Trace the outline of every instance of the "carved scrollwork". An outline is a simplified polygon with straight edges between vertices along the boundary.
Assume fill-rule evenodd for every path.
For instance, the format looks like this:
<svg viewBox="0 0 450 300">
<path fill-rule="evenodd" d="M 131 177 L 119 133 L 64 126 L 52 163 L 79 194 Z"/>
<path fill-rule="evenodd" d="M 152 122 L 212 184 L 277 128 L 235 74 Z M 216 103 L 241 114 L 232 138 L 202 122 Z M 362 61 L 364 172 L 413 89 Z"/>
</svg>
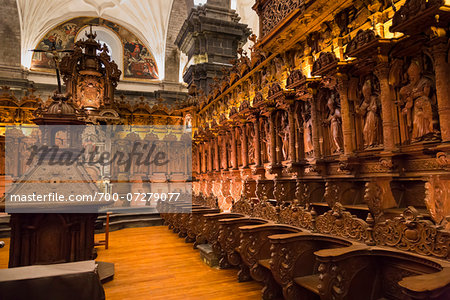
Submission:
<svg viewBox="0 0 450 300">
<path fill-rule="evenodd" d="M 444 4 L 444 0 L 410 0 L 405 2 L 405 4 L 394 14 L 392 23 L 392 27 L 396 27 L 405 22 L 411 19 L 416 17 L 418 13 L 427 9 L 434 7 L 438 7 Z"/>
<path fill-rule="evenodd" d="M 349 291 L 349 287 L 353 279 L 362 269 L 366 268 L 369 264 L 367 257 L 353 258 L 350 263 L 333 263 L 331 262 L 321 263 L 318 268 L 320 281 L 318 288 L 322 299 L 345 299 Z"/>
<path fill-rule="evenodd" d="M 291 88 L 298 83 L 306 79 L 306 75 L 305 77 L 300 69 L 297 69 L 292 71 L 287 79 L 286 87 Z"/>
<path fill-rule="evenodd" d="M 271 0 L 259 11 L 259 15 L 261 19 L 261 34 L 265 35 L 271 31 L 274 28 L 286 17 L 293 11 L 304 6 L 304 1 L 292 0 Z"/>
<path fill-rule="evenodd" d="M 312 74 L 314 74 L 318 72 L 328 66 L 338 61 L 338 59 L 335 55 L 334 53 L 328 52 L 322 52 L 317 60 L 314 62 L 312 70 Z"/>
<path fill-rule="evenodd" d="M 325 191 L 324 198 L 330 208 L 333 208 L 340 198 L 340 188 L 338 184 L 336 183 L 330 182 L 326 182 L 325 187 Z"/>
<path fill-rule="evenodd" d="M 338 201 L 333 207 L 333 209 L 321 215 L 316 218 L 316 230 L 321 233 L 334 235 L 346 238 L 362 241 L 366 241 L 370 239 L 370 235 L 369 226 L 365 221 L 354 216 L 350 212 L 346 211 L 342 205 Z"/>
<path fill-rule="evenodd" d="M 352 39 L 351 40 L 347 46 L 346 50 L 346 54 L 350 54 L 356 50 L 357 50 L 361 48 L 370 42 L 376 39 L 377 37 L 376 33 L 372 30 L 371 29 L 363 30 L 362 29 L 357 32 L 356 36 Z"/>
<path fill-rule="evenodd" d="M 265 199 L 263 199 L 254 205 L 252 214 L 250 214 L 254 217 L 260 218 L 268 220 L 275 222 L 279 222 L 279 218 L 277 208 Z"/>
<path fill-rule="evenodd" d="M 279 217 L 279 223 L 286 224 L 302 228 L 313 231 L 315 226 L 314 226 L 316 214 L 314 210 L 310 211 L 303 207 L 296 205 L 289 205 L 280 208 Z"/>
<path fill-rule="evenodd" d="M 253 208 L 252 204 L 246 199 L 242 197 L 241 199 L 233 204 L 231 211 L 234 213 L 239 213 L 250 216 L 252 214 Z"/>
<path fill-rule="evenodd" d="M 408 207 L 399 217 L 376 224 L 373 230 L 373 237 L 376 244 L 379 245 L 394 247 L 401 250 L 415 252 L 419 254 L 448 259 L 450 258 L 450 235 L 447 231 L 443 231 L 440 227 L 435 225 L 430 221 L 424 220 L 414 207 Z"/>
</svg>

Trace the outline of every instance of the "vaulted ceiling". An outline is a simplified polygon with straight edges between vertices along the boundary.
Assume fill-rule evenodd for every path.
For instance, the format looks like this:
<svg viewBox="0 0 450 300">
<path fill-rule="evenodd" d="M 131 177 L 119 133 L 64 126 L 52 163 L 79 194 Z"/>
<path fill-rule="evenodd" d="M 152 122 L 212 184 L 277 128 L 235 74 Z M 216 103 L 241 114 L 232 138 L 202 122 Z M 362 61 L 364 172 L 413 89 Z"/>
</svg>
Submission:
<svg viewBox="0 0 450 300">
<path fill-rule="evenodd" d="M 41 0 L 37 1 L 17 0 L 21 25 L 21 37 L 22 65 L 29 67 L 31 63 L 31 54 L 28 50 L 35 47 L 48 31 L 60 23 L 74 17 L 85 16 L 102 17 L 123 26 L 131 31 L 147 45 L 154 55 L 160 73 L 160 77 L 164 79 L 164 66 L 167 30 L 174 0 Z M 254 0 L 232 0 L 237 10 L 241 15 L 243 22 L 249 24 L 257 33 L 255 18 L 256 14 L 250 10 Z"/>
</svg>

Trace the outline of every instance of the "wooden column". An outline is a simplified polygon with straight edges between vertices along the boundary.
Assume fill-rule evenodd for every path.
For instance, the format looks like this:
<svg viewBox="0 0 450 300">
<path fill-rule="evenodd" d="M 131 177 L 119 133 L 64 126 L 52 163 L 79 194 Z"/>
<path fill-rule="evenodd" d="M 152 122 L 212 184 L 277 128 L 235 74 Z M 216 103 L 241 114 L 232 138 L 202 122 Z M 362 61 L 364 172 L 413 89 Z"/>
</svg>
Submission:
<svg viewBox="0 0 450 300">
<path fill-rule="evenodd" d="M 232 127 L 231 130 L 231 153 L 231 160 L 233 170 L 238 168 L 237 149 L 237 131 L 236 133 L 237 128 L 236 127 Z"/>
<path fill-rule="evenodd" d="M 386 61 L 382 63 L 379 63 L 375 70 L 375 74 L 380 82 L 380 97 L 382 108 L 383 139 L 384 149 L 386 151 L 390 151 L 394 150 L 395 146 L 394 135 L 394 127 L 393 106 L 393 102 L 391 98 L 391 89 L 389 83 L 389 65 Z"/>
<path fill-rule="evenodd" d="M 216 135 L 213 141 L 214 141 L 214 149 L 215 153 L 214 162 L 214 168 L 216 171 L 220 171 L 220 164 L 219 147 L 219 140 L 218 142 L 219 137 L 220 136 Z"/>
<path fill-rule="evenodd" d="M 227 170 L 228 168 L 228 159 L 227 142 L 227 133 L 225 132 L 221 134 L 222 144 L 222 150 L 223 148 L 222 155 L 222 169 Z"/>
<path fill-rule="evenodd" d="M 210 139 L 207 141 L 208 149 L 208 170 L 209 172 L 213 171 L 213 146 L 212 139 Z"/>
<path fill-rule="evenodd" d="M 343 143 L 344 155 L 350 155 L 353 150 L 353 144 L 352 133 L 350 112 L 348 98 L 348 75 L 340 73 L 338 76 L 338 88 L 340 96 L 341 112 L 342 125 L 343 137 Z"/>
<path fill-rule="evenodd" d="M 438 105 L 438 111 L 439 117 L 442 142 L 450 142 L 450 113 L 449 80 L 449 65 L 446 59 L 448 54 L 448 50 L 447 43 L 439 42 L 432 47 L 433 54 L 435 66 L 436 92 L 437 99 Z"/>
<path fill-rule="evenodd" d="M 242 136 L 241 152 L 242 162 L 242 166 L 243 168 L 247 168 L 248 166 L 248 146 L 247 127 L 247 123 L 245 123 L 241 126 Z"/>
<path fill-rule="evenodd" d="M 276 115 L 275 112 L 271 112 L 271 113 L 268 119 L 269 121 L 270 140 L 269 138 L 270 146 L 270 163 L 275 166 L 278 162 L 277 157 L 277 137 L 275 125 L 275 119 Z"/>
<path fill-rule="evenodd" d="M 312 128 L 313 141 L 314 153 L 314 157 L 316 158 L 320 158 L 322 154 L 321 153 L 319 138 L 319 121 L 317 108 L 316 99 L 315 100 L 314 98 L 310 100 L 311 106 L 311 120 L 313 125 Z"/>
<path fill-rule="evenodd" d="M 256 166 L 260 166 L 262 164 L 261 159 L 261 144 L 260 139 L 259 120 L 259 116 L 256 116 L 253 123 L 255 133 L 254 136 L 254 142 L 253 140 L 255 151 L 255 164 Z"/>
<path fill-rule="evenodd" d="M 296 146 L 295 140 L 296 142 L 296 137 L 294 110 L 295 110 L 294 105 L 291 105 L 288 110 L 288 114 L 289 132 L 289 158 L 291 162 L 295 162 L 297 161 L 296 154 Z"/>
<path fill-rule="evenodd" d="M 201 160 L 200 155 L 201 157 L 201 152 L 200 143 L 197 143 L 197 148 L 196 146 L 195 154 L 197 162 L 196 169 L 196 171 L 199 175 L 201 172 Z"/>
<path fill-rule="evenodd" d="M 206 145 L 203 141 L 202 143 L 202 149 L 201 147 L 202 151 L 202 173 L 206 173 L 207 171 L 207 160 Z"/>
</svg>

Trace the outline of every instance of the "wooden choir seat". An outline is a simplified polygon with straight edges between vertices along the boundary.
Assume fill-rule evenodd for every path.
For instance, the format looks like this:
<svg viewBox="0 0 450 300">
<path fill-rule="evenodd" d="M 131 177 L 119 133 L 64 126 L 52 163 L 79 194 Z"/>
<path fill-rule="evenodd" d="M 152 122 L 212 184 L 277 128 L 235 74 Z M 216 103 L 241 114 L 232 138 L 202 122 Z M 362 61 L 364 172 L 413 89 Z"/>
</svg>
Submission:
<svg viewBox="0 0 450 300">
<path fill-rule="evenodd" d="M 204 221 L 203 232 L 201 236 L 197 239 L 197 244 L 203 243 L 207 243 L 211 245 L 212 250 L 217 257 L 222 258 L 224 255 L 224 253 L 220 246 L 219 240 L 219 236 L 220 228 L 219 220 L 224 219 L 241 218 L 245 216 L 243 214 L 233 213 L 216 213 L 214 214 L 207 214 L 203 215 L 204 217 Z"/>
<path fill-rule="evenodd" d="M 219 242 L 223 256 L 221 256 L 220 261 L 220 266 L 224 268 L 232 266 L 239 266 L 241 263 L 241 259 L 239 254 L 238 249 L 240 245 L 240 234 L 239 227 L 243 226 L 252 225 L 258 225 L 267 223 L 270 221 L 263 219 L 259 218 L 247 217 L 240 217 L 242 218 L 220 219 L 219 222 L 220 229 L 219 232 Z"/>
<path fill-rule="evenodd" d="M 345 239 L 316 233 L 300 232 L 301 233 L 281 234 L 273 235 L 268 237 L 270 244 L 270 270 L 275 280 L 282 288 L 282 293 L 285 299 L 318 299 L 318 288 L 316 284 L 319 282 L 318 263 L 314 254 L 318 250 L 326 249 L 367 247 L 365 245 Z M 273 285 L 266 288 L 274 288 Z"/>
<path fill-rule="evenodd" d="M 241 233 L 239 251 L 243 262 L 240 266 L 239 280 L 242 280 L 243 278 L 250 279 L 249 276 L 255 280 L 264 283 L 264 287 L 262 293 L 264 299 L 274 299 L 281 296 L 281 288 L 274 280 L 270 270 L 271 245 L 269 240 L 269 236 L 279 234 L 297 233 L 305 230 L 289 225 L 268 223 L 268 224 L 239 227 Z"/>
<path fill-rule="evenodd" d="M 194 242 L 194 250 L 197 245 L 204 242 L 203 234 L 203 230 L 205 221 L 205 215 L 213 214 L 216 213 L 220 213 L 220 209 L 216 208 L 204 208 L 200 209 L 193 209 L 191 214 L 189 216 L 189 221 L 186 239 L 187 242 Z"/>
<path fill-rule="evenodd" d="M 319 265 L 318 269 L 320 281 L 318 291 L 321 299 L 347 299 L 351 300 L 362 299 L 372 300 L 383 299 L 450 299 L 450 262 L 429 257 L 421 256 L 407 252 L 375 246 L 342 249 L 326 249 L 315 252 Z"/>
</svg>

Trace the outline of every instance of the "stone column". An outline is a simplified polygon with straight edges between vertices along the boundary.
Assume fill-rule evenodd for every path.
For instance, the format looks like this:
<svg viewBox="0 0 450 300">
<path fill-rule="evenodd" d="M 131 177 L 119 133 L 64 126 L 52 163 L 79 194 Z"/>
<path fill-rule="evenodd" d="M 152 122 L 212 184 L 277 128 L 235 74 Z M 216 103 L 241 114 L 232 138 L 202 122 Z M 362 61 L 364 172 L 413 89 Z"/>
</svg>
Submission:
<svg viewBox="0 0 450 300">
<path fill-rule="evenodd" d="M 242 164 L 243 168 L 247 168 L 248 166 L 248 146 L 247 127 L 247 123 L 245 123 L 241 126 L 242 136 L 241 152 L 242 156 Z"/>
<path fill-rule="evenodd" d="M 207 146 L 206 142 L 204 142 L 202 143 L 203 147 L 203 173 L 207 173 L 208 169 L 208 157 Z"/>
<path fill-rule="evenodd" d="M 448 54 L 447 47 L 447 43 L 440 42 L 432 47 L 435 64 L 436 92 L 438 106 L 438 110 L 442 142 L 450 142 L 450 100 L 449 93 L 450 91 L 448 87 L 449 81 L 449 65 L 446 60 Z"/>
<path fill-rule="evenodd" d="M 341 112 L 342 125 L 343 137 L 343 143 L 344 155 L 349 156 L 352 152 L 353 148 L 352 143 L 353 145 L 352 133 L 350 112 L 348 98 L 348 76 L 342 73 L 338 75 L 338 88 L 340 96 Z"/>
<path fill-rule="evenodd" d="M 256 117 L 253 124 L 255 133 L 254 135 L 254 139 L 255 157 L 255 164 L 256 166 L 260 166 L 262 164 L 261 159 L 261 146 L 260 137 L 259 122 L 259 118 L 257 115 Z"/>
<path fill-rule="evenodd" d="M 218 142 L 219 137 L 217 134 L 214 139 L 214 149 L 215 153 L 214 162 L 214 168 L 216 171 L 220 171 L 220 164 L 219 147 L 219 140 Z"/>
<path fill-rule="evenodd" d="M 231 160 L 233 169 L 237 169 L 238 168 L 237 149 L 237 131 L 236 133 L 237 127 L 232 127 L 231 130 L 231 138 L 232 136 L 231 143 Z"/>
<path fill-rule="evenodd" d="M 295 132 L 296 132 L 295 127 L 294 106 L 295 105 L 291 105 L 288 110 L 288 114 L 289 132 L 289 158 L 291 162 L 295 162 L 297 161 L 296 154 L 296 146 L 295 148 L 296 142 L 295 144 L 296 139 Z"/>
<path fill-rule="evenodd" d="M 393 106 L 393 102 L 391 98 L 391 89 L 389 83 L 389 65 L 386 61 L 382 63 L 379 63 L 375 70 L 375 74 L 380 82 L 380 98 L 382 106 L 382 115 L 383 137 L 384 150 L 389 152 L 394 150 L 395 146 L 394 135 L 394 127 Z"/>
<path fill-rule="evenodd" d="M 269 140 L 270 144 L 270 159 L 271 157 L 270 163 L 275 166 L 278 162 L 277 157 L 277 137 L 275 125 L 275 119 L 276 115 L 273 111 L 268 118 L 269 122 L 270 138 Z"/>
</svg>

